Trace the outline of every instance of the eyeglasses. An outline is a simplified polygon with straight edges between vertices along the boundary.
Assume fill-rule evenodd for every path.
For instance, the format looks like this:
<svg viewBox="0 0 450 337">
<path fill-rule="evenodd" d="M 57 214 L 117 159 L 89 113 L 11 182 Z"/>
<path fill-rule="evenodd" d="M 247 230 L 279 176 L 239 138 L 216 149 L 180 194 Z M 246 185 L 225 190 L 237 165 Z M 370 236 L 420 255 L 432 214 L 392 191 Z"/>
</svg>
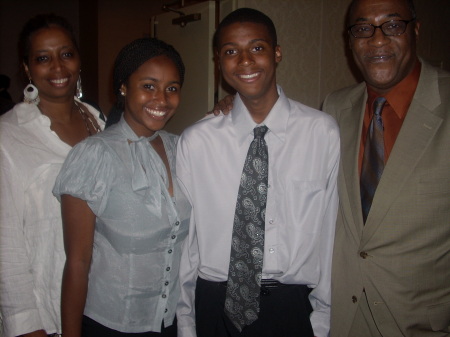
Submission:
<svg viewBox="0 0 450 337">
<path fill-rule="evenodd" d="M 348 29 L 352 36 L 356 38 L 369 38 L 374 35 L 377 28 L 380 28 L 385 36 L 397 36 L 403 34 L 406 30 L 407 25 L 413 21 L 417 18 L 413 18 L 410 20 L 393 20 L 385 22 L 381 25 L 377 26 L 370 24 L 357 24 L 349 26 Z"/>
</svg>

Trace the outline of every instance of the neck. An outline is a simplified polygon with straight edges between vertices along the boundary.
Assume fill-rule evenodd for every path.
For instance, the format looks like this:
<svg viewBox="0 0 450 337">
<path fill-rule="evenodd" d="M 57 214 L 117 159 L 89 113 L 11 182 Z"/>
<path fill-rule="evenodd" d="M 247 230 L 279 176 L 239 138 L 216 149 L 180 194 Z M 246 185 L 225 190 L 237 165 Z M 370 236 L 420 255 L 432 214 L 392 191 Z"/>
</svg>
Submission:
<svg viewBox="0 0 450 337">
<path fill-rule="evenodd" d="M 53 120 L 64 121 L 69 121 L 76 110 L 76 106 L 75 105 L 73 97 L 72 99 L 58 102 L 50 101 L 41 99 L 41 100 L 38 106 L 42 114 L 46 115 L 48 117 Z"/>
<path fill-rule="evenodd" d="M 242 101 L 248 110 L 253 120 L 258 124 L 262 123 L 268 115 L 273 107 L 277 101 L 279 96 L 276 87 L 274 89 L 261 96 L 257 98 L 245 97 L 241 96 Z"/>
</svg>

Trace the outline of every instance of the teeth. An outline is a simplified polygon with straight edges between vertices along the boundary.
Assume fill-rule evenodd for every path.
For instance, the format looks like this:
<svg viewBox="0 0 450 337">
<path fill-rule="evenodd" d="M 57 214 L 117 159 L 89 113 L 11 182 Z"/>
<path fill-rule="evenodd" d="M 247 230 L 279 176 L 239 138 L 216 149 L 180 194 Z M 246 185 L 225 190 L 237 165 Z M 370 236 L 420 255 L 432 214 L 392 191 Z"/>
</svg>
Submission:
<svg viewBox="0 0 450 337">
<path fill-rule="evenodd" d="M 63 78 L 65 79 L 59 79 L 51 80 L 51 82 L 56 84 L 60 84 L 64 83 L 68 81 L 68 78 Z"/>
<path fill-rule="evenodd" d="M 166 112 L 164 111 L 155 110 L 147 108 L 144 109 L 150 114 L 157 117 L 162 117 L 166 115 Z"/>
<path fill-rule="evenodd" d="M 240 75 L 240 77 L 246 79 L 250 79 L 255 77 L 259 74 L 255 73 L 254 74 L 244 75 Z"/>
</svg>

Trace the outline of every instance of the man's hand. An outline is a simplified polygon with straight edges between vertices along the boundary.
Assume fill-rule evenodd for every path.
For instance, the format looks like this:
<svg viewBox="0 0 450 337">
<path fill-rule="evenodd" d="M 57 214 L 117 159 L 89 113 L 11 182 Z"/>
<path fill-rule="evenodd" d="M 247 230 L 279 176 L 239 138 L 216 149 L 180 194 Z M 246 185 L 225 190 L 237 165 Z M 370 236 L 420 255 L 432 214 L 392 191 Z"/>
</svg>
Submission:
<svg viewBox="0 0 450 337">
<path fill-rule="evenodd" d="M 215 105 L 212 111 L 208 112 L 208 114 L 213 114 L 216 116 L 222 113 L 225 115 L 229 114 L 233 107 L 234 95 L 227 95 Z"/>
</svg>

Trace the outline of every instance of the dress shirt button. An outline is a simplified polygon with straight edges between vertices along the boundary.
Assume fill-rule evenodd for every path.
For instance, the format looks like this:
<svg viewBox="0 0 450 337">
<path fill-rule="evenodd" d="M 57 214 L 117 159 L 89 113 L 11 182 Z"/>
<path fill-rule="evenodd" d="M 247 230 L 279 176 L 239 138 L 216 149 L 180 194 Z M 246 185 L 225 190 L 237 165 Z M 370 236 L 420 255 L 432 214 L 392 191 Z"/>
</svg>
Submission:
<svg viewBox="0 0 450 337">
<path fill-rule="evenodd" d="M 168 267 L 167 266 L 166 271 L 170 271 L 170 269 L 172 268 Z"/>
<path fill-rule="evenodd" d="M 169 249 L 168 252 L 170 255 L 172 253 L 172 249 Z"/>
<path fill-rule="evenodd" d="M 167 281 L 164 283 L 165 285 L 166 286 L 170 283 Z"/>
<path fill-rule="evenodd" d="M 168 309 L 166 308 L 164 312 L 165 313 L 167 313 Z"/>
<path fill-rule="evenodd" d="M 177 226 L 181 223 L 178 221 L 177 221 L 175 222 L 175 226 Z"/>
<path fill-rule="evenodd" d="M 162 298 L 166 298 L 167 297 L 166 294 L 162 294 Z"/>
<path fill-rule="evenodd" d="M 171 238 L 171 239 L 175 239 L 176 237 L 176 235 L 172 235 Z"/>
<path fill-rule="evenodd" d="M 352 296 L 352 301 L 353 303 L 357 303 L 357 297 L 356 296 Z"/>
<path fill-rule="evenodd" d="M 361 258 L 366 259 L 368 256 L 369 255 L 365 252 L 360 252 L 360 254 L 359 254 Z"/>
<path fill-rule="evenodd" d="M 275 249 L 273 248 L 269 248 L 269 253 L 272 254 L 274 253 Z"/>
<path fill-rule="evenodd" d="M 270 224 L 273 224 L 274 222 L 273 218 L 272 220 L 271 218 L 269 221 Z"/>
</svg>

